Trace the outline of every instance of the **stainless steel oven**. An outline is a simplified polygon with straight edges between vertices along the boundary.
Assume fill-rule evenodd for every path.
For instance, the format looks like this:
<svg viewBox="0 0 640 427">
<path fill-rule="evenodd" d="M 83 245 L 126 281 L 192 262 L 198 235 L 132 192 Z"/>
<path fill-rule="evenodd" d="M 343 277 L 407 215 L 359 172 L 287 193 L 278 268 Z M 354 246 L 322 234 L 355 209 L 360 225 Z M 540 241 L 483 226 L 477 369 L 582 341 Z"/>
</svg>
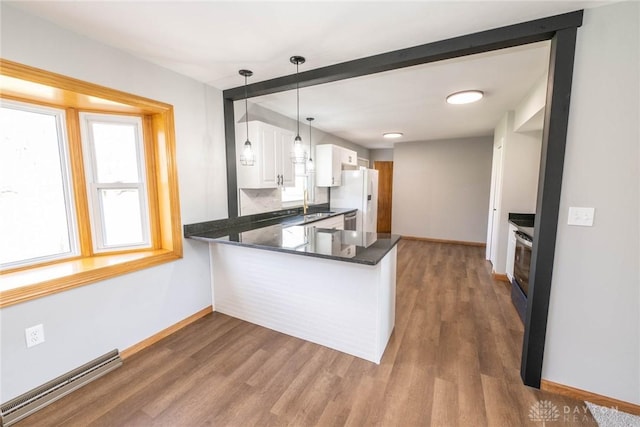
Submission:
<svg viewBox="0 0 640 427">
<path fill-rule="evenodd" d="M 525 297 L 528 295 L 529 280 L 529 276 L 531 260 L 531 255 L 532 241 L 531 237 L 526 234 L 519 231 L 515 231 L 516 243 L 516 248 L 514 264 L 514 278 L 516 283 L 523 293 Z"/>
</svg>

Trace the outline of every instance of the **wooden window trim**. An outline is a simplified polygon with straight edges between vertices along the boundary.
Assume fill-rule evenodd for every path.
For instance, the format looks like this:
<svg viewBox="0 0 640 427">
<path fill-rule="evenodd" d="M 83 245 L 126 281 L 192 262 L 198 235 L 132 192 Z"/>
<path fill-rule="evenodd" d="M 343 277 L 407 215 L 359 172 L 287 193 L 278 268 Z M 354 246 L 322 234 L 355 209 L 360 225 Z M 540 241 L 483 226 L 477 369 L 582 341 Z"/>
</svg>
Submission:
<svg viewBox="0 0 640 427">
<path fill-rule="evenodd" d="M 75 130 L 69 132 L 69 150 L 74 152 L 71 166 L 74 171 L 72 180 L 73 192 L 76 197 L 76 212 L 80 226 L 78 230 L 81 256 L 60 261 L 0 273 L 0 308 L 20 303 L 182 258 L 183 253 L 177 171 L 173 109 L 171 105 L 53 73 L 0 58 L 0 75 L 47 86 L 54 89 L 50 97 L 32 96 L 16 93 L 1 87 L 3 97 L 67 108 L 67 125 Z M 83 191 L 86 196 L 83 166 L 74 159 L 83 159 L 78 126 L 78 110 L 143 115 L 147 173 L 150 206 L 157 206 L 149 211 L 153 249 L 126 251 L 92 255 L 92 242 L 85 196 L 78 197 Z M 92 103 L 96 99 L 107 101 L 103 106 Z"/>
</svg>

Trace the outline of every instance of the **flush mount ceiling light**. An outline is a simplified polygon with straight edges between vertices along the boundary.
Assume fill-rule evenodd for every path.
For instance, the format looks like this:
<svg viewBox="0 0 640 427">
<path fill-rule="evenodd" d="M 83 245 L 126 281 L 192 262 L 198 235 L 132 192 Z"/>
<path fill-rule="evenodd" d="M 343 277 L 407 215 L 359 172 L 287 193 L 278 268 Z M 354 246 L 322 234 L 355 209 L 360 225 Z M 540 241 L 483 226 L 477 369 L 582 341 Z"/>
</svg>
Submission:
<svg viewBox="0 0 640 427">
<path fill-rule="evenodd" d="M 240 161 L 241 165 L 246 166 L 253 166 L 255 163 L 255 154 L 252 148 L 252 145 L 249 139 L 249 134 L 248 123 L 249 119 L 248 114 L 247 87 L 247 78 L 253 76 L 253 71 L 242 69 L 238 71 L 240 75 L 244 76 L 245 80 L 245 117 L 247 138 L 244 144 L 243 152 L 240 157 Z"/>
<path fill-rule="evenodd" d="M 309 123 L 309 154 L 308 159 L 306 163 L 306 167 L 307 173 L 313 173 L 315 168 L 314 169 L 314 165 L 312 157 L 312 137 L 311 139 L 312 133 L 312 121 L 315 119 L 312 117 L 307 117 L 306 119 Z"/>
<path fill-rule="evenodd" d="M 383 137 L 387 139 L 394 139 L 399 138 L 403 136 L 403 133 L 399 132 L 388 132 L 383 134 Z"/>
<path fill-rule="evenodd" d="M 472 103 L 478 101 L 483 98 L 484 94 L 482 91 L 476 90 L 468 90 L 466 91 L 462 91 L 451 94 L 446 98 L 447 103 L 452 104 L 465 104 Z"/>
<path fill-rule="evenodd" d="M 297 132 L 296 136 L 294 140 L 294 146 L 293 151 L 291 154 L 291 159 L 294 164 L 305 164 L 307 156 L 307 153 L 305 152 L 299 130 L 300 119 L 299 104 L 299 77 L 298 79 L 299 64 L 303 64 L 305 62 L 305 58 L 301 56 L 290 56 L 290 62 L 296 65 L 296 85 L 297 107 Z"/>
</svg>

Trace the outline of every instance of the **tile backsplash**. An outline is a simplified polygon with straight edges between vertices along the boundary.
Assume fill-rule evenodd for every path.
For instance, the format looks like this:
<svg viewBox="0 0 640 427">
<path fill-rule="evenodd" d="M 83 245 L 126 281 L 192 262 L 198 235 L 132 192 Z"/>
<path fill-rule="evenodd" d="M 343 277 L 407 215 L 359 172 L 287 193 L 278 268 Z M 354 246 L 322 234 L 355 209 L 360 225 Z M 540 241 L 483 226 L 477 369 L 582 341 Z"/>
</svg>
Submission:
<svg viewBox="0 0 640 427">
<path fill-rule="evenodd" d="M 266 189 L 239 189 L 240 199 L 240 215 L 248 215 L 271 211 L 280 210 L 282 205 L 280 192 L 281 190 L 277 188 L 270 188 Z"/>
</svg>

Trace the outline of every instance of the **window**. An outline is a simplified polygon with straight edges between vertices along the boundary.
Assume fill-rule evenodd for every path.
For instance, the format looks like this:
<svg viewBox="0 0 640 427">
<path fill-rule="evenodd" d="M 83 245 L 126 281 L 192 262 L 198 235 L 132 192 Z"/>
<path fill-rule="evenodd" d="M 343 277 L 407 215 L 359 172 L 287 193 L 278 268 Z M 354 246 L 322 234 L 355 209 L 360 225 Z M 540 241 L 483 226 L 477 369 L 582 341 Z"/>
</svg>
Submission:
<svg viewBox="0 0 640 427">
<path fill-rule="evenodd" d="M 172 106 L 8 61 L 0 58 L 0 242 L 0 308 L 180 258 L 182 254 L 182 227 L 180 222 Z"/>
<path fill-rule="evenodd" d="M 295 164 L 294 168 L 295 178 L 295 186 L 282 188 L 281 193 L 281 201 L 285 203 L 302 202 L 304 198 L 304 191 L 306 188 L 308 192 L 307 197 L 308 202 L 315 200 L 315 173 L 307 173 L 304 164 Z"/>
<path fill-rule="evenodd" d="M 64 116 L 64 110 L 49 108 L 21 103 L 3 101 L 0 105 L 0 127 L 2 134 L 0 145 L 0 234 L 2 241 L 0 248 L 0 266 L 6 268 L 14 267 L 73 256 L 78 254 L 75 214 L 69 178 L 70 174 Z"/>
<path fill-rule="evenodd" d="M 80 113 L 81 131 L 86 177 L 95 252 L 117 249 L 127 249 L 139 247 L 150 247 L 150 236 L 143 148 L 142 121 L 139 117 Z"/>
</svg>

